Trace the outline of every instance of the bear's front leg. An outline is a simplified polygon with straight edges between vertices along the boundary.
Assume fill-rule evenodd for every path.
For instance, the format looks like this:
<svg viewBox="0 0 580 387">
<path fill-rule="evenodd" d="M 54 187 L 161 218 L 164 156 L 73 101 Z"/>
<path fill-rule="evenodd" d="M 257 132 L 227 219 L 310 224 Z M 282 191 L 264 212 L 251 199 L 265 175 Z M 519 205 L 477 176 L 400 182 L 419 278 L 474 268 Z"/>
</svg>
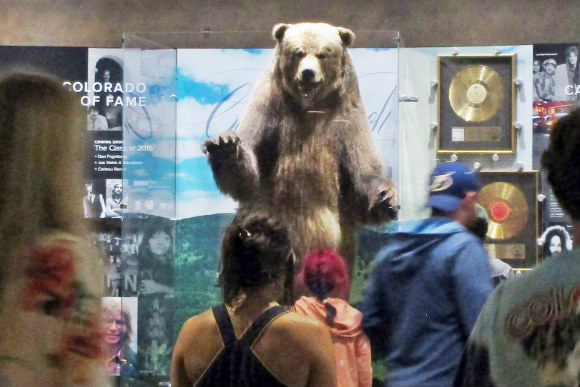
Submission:
<svg viewBox="0 0 580 387">
<path fill-rule="evenodd" d="M 244 148 L 238 136 L 232 130 L 221 134 L 211 139 L 204 140 L 202 143 L 202 152 L 207 155 L 208 161 L 212 169 L 216 183 L 221 191 L 231 196 L 232 198 L 241 202 L 245 202 L 249 200 L 255 192 L 259 181 L 257 165 L 255 157 L 252 152 Z"/>
<path fill-rule="evenodd" d="M 397 218 L 397 213 L 400 206 L 398 204 L 398 192 L 394 183 L 389 179 L 380 177 L 373 180 L 370 186 L 369 199 L 369 206 L 368 210 L 371 223 L 379 223 Z"/>
</svg>

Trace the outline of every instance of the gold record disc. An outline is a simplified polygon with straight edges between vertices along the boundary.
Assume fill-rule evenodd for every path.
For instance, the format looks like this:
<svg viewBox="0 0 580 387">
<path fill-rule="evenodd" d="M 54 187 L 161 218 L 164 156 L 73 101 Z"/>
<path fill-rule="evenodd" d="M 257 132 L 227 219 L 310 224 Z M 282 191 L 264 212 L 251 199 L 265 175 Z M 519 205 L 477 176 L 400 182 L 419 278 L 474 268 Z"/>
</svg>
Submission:
<svg viewBox="0 0 580 387">
<path fill-rule="evenodd" d="M 486 185 L 482 188 L 478 196 L 478 202 L 486 211 L 489 217 L 489 224 L 486 236 L 491 239 L 499 240 L 508 239 L 516 235 L 523 229 L 527 222 L 528 218 L 528 206 L 524 194 L 515 186 L 511 184 L 503 182 L 497 182 Z"/>
<path fill-rule="evenodd" d="M 450 83 L 449 92 L 449 98 L 450 104 L 454 112 L 465 121 L 472 122 L 480 122 L 485 121 L 493 117 L 500 109 L 502 105 L 504 97 L 504 92 L 501 78 L 497 72 L 488 66 L 482 65 L 474 65 L 465 68 L 457 73 Z"/>
</svg>

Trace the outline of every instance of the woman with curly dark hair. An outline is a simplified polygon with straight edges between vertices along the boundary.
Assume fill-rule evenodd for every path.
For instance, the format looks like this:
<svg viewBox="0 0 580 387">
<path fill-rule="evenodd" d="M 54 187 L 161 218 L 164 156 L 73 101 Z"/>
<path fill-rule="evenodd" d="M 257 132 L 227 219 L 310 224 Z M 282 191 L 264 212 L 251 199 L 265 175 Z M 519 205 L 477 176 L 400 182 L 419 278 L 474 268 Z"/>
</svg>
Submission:
<svg viewBox="0 0 580 387">
<path fill-rule="evenodd" d="M 333 346 L 328 329 L 324 324 L 291 311 L 286 307 L 279 305 L 278 300 L 291 303 L 294 257 L 287 228 L 275 219 L 262 213 L 240 212 L 227 228 L 223 239 L 221 269 L 217 284 L 223 288 L 224 303 L 189 319 L 182 328 L 174 348 L 171 371 L 171 382 L 174 387 L 190 385 L 224 387 L 231 386 L 335 386 L 336 382 Z"/>
</svg>

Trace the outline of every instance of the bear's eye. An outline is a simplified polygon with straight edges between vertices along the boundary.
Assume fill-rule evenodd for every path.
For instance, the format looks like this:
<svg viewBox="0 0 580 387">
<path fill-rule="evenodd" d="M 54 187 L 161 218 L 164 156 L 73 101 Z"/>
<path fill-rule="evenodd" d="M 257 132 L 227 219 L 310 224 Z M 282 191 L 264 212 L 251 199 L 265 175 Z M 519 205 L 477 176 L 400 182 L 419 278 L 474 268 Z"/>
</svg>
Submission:
<svg viewBox="0 0 580 387">
<path fill-rule="evenodd" d="M 328 54 L 326 53 L 321 53 L 317 54 L 317 57 L 320 59 L 324 59 L 328 57 Z"/>
<path fill-rule="evenodd" d="M 296 50 L 294 54 L 297 58 L 301 58 L 305 57 L 305 55 L 304 51 L 300 50 Z"/>
</svg>

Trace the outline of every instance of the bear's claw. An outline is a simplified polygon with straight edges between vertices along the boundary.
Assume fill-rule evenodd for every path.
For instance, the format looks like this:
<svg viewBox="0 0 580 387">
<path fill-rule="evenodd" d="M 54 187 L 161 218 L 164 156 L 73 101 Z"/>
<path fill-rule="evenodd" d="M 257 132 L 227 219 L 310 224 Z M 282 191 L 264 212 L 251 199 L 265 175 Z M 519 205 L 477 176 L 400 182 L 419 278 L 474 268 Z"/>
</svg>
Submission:
<svg viewBox="0 0 580 387">
<path fill-rule="evenodd" d="M 219 150 L 223 153 L 229 153 L 234 148 L 237 155 L 237 149 L 240 142 L 239 137 L 235 133 L 231 132 L 225 132 L 211 139 L 207 139 L 202 142 L 201 149 L 204 154 L 210 154 Z"/>
<path fill-rule="evenodd" d="M 387 214 L 390 219 L 396 219 L 398 210 L 400 209 L 397 198 L 397 191 L 392 183 L 381 183 L 377 189 L 376 195 L 370 200 L 369 207 L 369 211 L 374 212 L 379 211 Z"/>
</svg>

